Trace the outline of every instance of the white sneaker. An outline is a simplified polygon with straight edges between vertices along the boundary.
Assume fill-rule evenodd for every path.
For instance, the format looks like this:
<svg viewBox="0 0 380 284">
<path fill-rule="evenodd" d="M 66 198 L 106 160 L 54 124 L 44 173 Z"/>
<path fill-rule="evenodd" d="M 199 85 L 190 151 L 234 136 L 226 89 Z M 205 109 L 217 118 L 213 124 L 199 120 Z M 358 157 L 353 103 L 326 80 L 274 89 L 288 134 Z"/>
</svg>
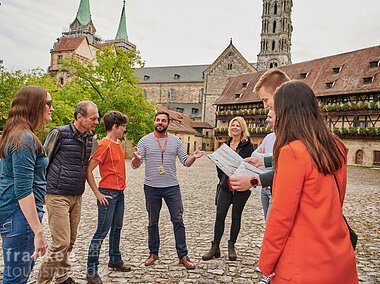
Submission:
<svg viewBox="0 0 380 284">
<path fill-rule="evenodd" d="M 255 269 L 256 272 L 261 272 L 260 268 L 257 266 Z"/>
</svg>

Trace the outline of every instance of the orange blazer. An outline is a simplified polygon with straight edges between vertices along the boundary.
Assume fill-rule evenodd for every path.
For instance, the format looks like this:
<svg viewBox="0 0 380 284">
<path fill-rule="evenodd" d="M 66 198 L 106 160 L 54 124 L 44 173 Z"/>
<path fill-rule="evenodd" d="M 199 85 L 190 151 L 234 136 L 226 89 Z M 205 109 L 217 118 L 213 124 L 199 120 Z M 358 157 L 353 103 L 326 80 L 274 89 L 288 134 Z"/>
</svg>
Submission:
<svg viewBox="0 0 380 284">
<path fill-rule="evenodd" d="M 342 207 L 346 189 L 347 167 L 346 163 L 336 174 L 340 191 L 340 198 L 333 175 L 325 175 L 319 172 L 305 146 L 301 141 L 293 141 L 281 149 L 278 161 L 277 170 L 274 178 L 272 207 L 268 218 L 258 265 L 264 275 L 268 275 L 275 271 L 275 276 L 271 279 L 271 284 L 287 283 L 320 284 L 343 284 L 358 283 L 355 254 L 350 242 L 349 232 L 342 215 Z"/>
</svg>

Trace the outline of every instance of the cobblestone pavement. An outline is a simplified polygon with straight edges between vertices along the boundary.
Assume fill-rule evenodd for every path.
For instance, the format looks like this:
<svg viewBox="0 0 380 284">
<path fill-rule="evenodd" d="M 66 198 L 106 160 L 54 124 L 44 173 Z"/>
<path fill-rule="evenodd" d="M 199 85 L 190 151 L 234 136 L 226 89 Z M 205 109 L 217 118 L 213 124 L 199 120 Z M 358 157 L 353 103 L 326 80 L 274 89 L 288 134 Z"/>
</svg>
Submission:
<svg viewBox="0 0 380 284">
<path fill-rule="evenodd" d="M 160 234 L 161 240 L 160 259 L 153 267 L 144 267 L 144 261 L 148 255 L 147 240 L 147 216 L 143 191 L 143 183 L 144 169 L 132 170 L 127 160 L 128 186 L 126 193 L 126 208 L 121 243 L 121 249 L 125 263 L 132 265 L 132 271 L 127 273 L 110 271 L 107 267 L 107 258 L 108 240 L 103 243 L 99 271 L 104 283 L 257 283 L 260 276 L 255 270 L 259 254 L 264 229 L 263 216 L 259 194 L 254 192 L 251 196 L 243 213 L 243 219 L 241 231 L 236 245 L 238 254 L 238 261 L 229 261 L 227 257 L 227 243 L 229 235 L 230 214 L 227 218 L 225 233 L 221 245 L 221 258 L 208 261 L 202 261 L 201 257 L 210 247 L 212 238 L 215 213 L 214 199 L 217 180 L 215 168 L 208 158 L 203 157 L 190 168 L 186 168 L 178 164 L 178 175 L 181 187 L 185 211 L 184 217 L 189 255 L 197 264 L 197 268 L 192 271 L 188 271 L 178 264 L 172 227 L 167 207 L 163 206 L 160 219 Z M 380 230 L 379 226 L 380 192 L 380 169 L 349 167 L 348 189 L 344 207 L 344 212 L 351 225 L 359 235 L 359 242 L 357 248 L 357 264 L 360 283 L 380 283 Z M 72 262 L 73 278 L 80 283 L 86 283 L 85 272 L 88 244 L 95 230 L 97 222 L 97 209 L 95 197 L 88 187 L 84 195 L 81 224 L 77 241 L 71 258 Z M 30 283 L 35 283 L 36 272 L 39 266 L 38 262 L 30 279 Z M 49 236 L 48 226 L 45 219 L 46 236 Z M 0 258 L 1 267 L 3 262 Z"/>
</svg>

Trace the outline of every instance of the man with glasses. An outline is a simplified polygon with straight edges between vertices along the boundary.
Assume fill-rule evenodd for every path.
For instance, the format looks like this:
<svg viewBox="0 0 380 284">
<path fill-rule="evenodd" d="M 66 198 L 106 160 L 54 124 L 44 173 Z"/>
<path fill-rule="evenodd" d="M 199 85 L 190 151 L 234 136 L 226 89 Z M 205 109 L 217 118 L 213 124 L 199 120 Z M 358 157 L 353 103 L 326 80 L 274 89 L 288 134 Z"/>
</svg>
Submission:
<svg viewBox="0 0 380 284">
<path fill-rule="evenodd" d="M 99 123 L 99 118 L 97 105 L 90 101 L 84 101 L 77 104 L 74 114 L 74 122 L 64 126 L 57 127 L 50 132 L 44 144 L 44 149 L 49 159 L 49 165 L 47 171 L 47 194 L 45 200 L 48 217 L 48 222 L 50 229 L 52 238 L 52 242 L 48 247 L 48 251 L 41 263 L 38 275 L 37 283 L 51 283 L 55 275 L 56 283 L 62 283 L 69 284 L 76 283 L 72 278 L 68 276 L 71 266 L 68 260 L 69 253 L 71 252 L 77 236 L 77 232 L 81 214 L 82 197 L 85 187 L 88 161 L 92 151 L 93 142 L 93 136 L 92 132 Z"/>
</svg>

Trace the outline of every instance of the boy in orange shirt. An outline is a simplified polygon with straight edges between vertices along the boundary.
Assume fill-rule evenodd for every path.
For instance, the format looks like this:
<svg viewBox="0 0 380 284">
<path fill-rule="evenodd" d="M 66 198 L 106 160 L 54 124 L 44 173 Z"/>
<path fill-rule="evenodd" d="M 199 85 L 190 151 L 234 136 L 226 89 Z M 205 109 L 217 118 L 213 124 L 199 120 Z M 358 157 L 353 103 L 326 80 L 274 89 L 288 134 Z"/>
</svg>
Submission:
<svg viewBox="0 0 380 284">
<path fill-rule="evenodd" d="M 90 158 L 87 170 L 87 180 L 97 199 L 98 213 L 98 222 L 97 229 L 91 241 L 88 252 L 87 271 L 87 277 L 88 283 L 103 283 L 98 273 L 99 257 L 102 242 L 110 230 L 109 251 L 109 260 L 108 267 L 118 271 L 127 272 L 132 269 L 122 261 L 120 249 L 120 235 L 123 223 L 124 209 L 124 190 L 126 187 L 125 155 L 120 140 L 126 129 L 126 124 L 128 120 L 128 116 L 116 111 L 106 112 L 103 118 L 107 136 L 101 140 L 97 149 Z M 101 178 L 98 187 L 96 184 L 93 171 L 98 165 Z"/>
</svg>

